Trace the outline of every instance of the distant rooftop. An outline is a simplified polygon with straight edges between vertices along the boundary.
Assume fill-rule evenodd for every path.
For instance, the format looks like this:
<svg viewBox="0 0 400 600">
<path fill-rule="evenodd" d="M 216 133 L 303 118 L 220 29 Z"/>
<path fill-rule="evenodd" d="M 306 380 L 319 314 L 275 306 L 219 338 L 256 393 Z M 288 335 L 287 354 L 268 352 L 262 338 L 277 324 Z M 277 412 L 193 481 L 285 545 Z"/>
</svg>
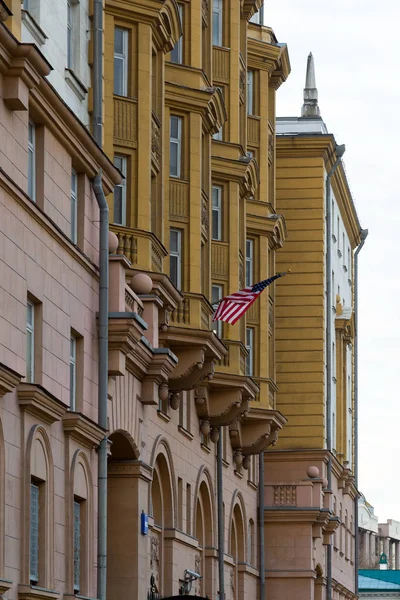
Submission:
<svg viewBox="0 0 400 600">
<path fill-rule="evenodd" d="M 368 591 L 387 591 L 400 592 L 400 570 L 362 570 L 364 569 L 358 571 L 359 592 Z"/>
</svg>

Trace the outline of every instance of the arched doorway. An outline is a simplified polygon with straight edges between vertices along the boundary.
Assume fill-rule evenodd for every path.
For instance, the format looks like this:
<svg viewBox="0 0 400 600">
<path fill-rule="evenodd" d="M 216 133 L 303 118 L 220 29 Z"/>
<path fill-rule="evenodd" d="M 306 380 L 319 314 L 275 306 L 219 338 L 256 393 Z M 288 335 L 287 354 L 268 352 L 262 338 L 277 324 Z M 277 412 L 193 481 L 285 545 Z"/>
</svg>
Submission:
<svg viewBox="0 0 400 600">
<path fill-rule="evenodd" d="M 129 598 L 139 597 L 139 581 L 141 574 L 140 523 L 140 513 L 143 508 L 140 504 L 141 486 L 141 480 L 138 476 L 137 460 L 139 453 L 131 437 L 126 432 L 116 431 L 109 438 L 111 444 L 108 462 L 108 493 L 107 516 L 107 596 L 108 600 L 119 600 L 124 597 Z"/>
<path fill-rule="evenodd" d="M 232 590 L 232 594 L 231 595 L 234 600 L 239 600 L 243 597 L 241 591 L 243 586 L 239 576 L 239 572 L 238 565 L 245 563 L 245 546 L 244 519 L 239 504 L 236 504 L 233 511 L 231 523 L 230 540 L 230 553 L 234 561 L 234 565 L 232 568 L 229 584 Z"/>
<path fill-rule="evenodd" d="M 150 576 L 153 576 L 158 593 L 163 594 L 172 593 L 172 547 L 166 548 L 165 546 L 164 533 L 166 528 L 171 529 L 174 527 L 174 497 L 171 472 L 166 457 L 163 453 L 159 453 L 155 462 L 151 487 L 150 504 L 150 514 L 154 519 L 150 534 Z"/>
</svg>

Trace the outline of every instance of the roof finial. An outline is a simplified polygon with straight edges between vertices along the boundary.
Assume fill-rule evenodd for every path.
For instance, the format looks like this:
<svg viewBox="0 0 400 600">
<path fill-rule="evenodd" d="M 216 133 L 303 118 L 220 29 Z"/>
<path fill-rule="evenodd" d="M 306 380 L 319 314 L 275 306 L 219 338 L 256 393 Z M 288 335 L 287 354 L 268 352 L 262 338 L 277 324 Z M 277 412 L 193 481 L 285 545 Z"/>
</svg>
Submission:
<svg viewBox="0 0 400 600">
<path fill-rule="evenodd" d="M 320 111 L 318 105 L 318 91 L 316 87 L 315 70 L 314 65 L 314 61 L 312 53 L 310 52 L 307 62 L 306 81 L 304 91 L 304 101 L 301 112 L 301 117 L 309 117 L 320 116 Z"/>
</svg>

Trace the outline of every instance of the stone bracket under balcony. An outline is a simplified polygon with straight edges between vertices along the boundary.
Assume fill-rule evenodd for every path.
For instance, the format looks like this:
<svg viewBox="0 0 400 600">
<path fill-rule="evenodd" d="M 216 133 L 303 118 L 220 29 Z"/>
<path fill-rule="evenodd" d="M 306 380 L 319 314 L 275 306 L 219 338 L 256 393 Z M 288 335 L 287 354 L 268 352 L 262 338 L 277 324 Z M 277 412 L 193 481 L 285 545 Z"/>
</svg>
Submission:
<svg viewBox="0 0 400 600">
<path fill-rule="evenodd" d="M 122 376 L 125 374 L 126 360 L 126 356 L 131 352 L 141 339 L 145 330 L 147 329 L 147 325 L 143 319 L 135 312 L 115 312 L 109 314 L 108 334 L 109 340 L 109 375 L 116 376 Z"/>
<path fill-rule="evenodd" d="M 176 369 L 178 363 L 178 359 L 171 350 L 164 348 L 153 348 L 151 361 L 148 366 L 145 376 L 142 381 L 141 400 L 142 404 L 159 405 L 159 400 L 164 400 L 169 393 L 168 388 L 168 382 L 172 372 Z"/>
<path fill-rule="evenodd" d="M 240 450 L 243 456 L 247 456 L 257 454 L 272 445 L 275 445 L 278 439 L 278 434 L 281 428 L 286 424 L 287 420 L 279 411 L 273 410 L 251 408 L 248 414 L 244 415 L 240 421 L 233 422 L 230 426 L 230 438 L 233 449 Z"/>
<path fill-rule="evenodd" d="M 258 388 L 250 378 L 231 374 L 218 373 L 210 382 L 196 389 L 195 395 L 195 399 L 197 414 L 204 424 L 208 424 L 213 429 L 222 426 L 228 426 L 249 411 L 249 401 L 255 398 Z"/>
<path fill-rule="evenodd" d="M 176 327 L 172 326 L 166 326 L 164 331 L 160 332 L 159 340 L 167 348 L 171 349 L 178 359 L 178 364 L 170 376 L 168 385 L 170 392 L 176 392 L 194 389 L 203 382 L 211 379 L 214 374 L 214 366 L 216 361 L 220 360 L 226 351 L 225 347 L 216 335 L 210 331 Z"/>
</svg>

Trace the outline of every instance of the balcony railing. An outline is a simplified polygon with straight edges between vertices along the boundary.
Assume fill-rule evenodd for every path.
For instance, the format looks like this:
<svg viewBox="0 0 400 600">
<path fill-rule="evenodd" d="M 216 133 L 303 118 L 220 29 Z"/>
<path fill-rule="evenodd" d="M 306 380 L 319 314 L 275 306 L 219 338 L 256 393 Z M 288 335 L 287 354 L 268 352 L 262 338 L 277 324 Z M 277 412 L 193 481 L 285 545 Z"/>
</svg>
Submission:
<svg viewBox="0 0 400 600">
<path fill-rule="evenodd" d="M 175 310 L 170 313 L 169 324 L 181 327 L 189 327 L 194 329 L 211 330 L 211 318 L 213 313 L 213 309 L 205 297 L 199 294 L 194 294 L 183 292 L 184 299 L 180 306 Z"/>
<path fill-rule="evenodd" d="M 255 116 L 247 116 L 247 130 L 248 144 L 252 146 L 259 146 L 260 140 L 260 121 L 259 117 Z"/>
<path fill-rule="evenodd" d="M 229 80 L 229 65 L 230 49 L 214 46 L 213 49 L 213 78 L 219 79 L 228 82 Z"/>
<path fill-rule="evenodd" d="M 118 245 L 117 254 L 124 254 L 130 262 L 139 269 L 148 270 L 159 272 L 163 272 L 163 260 L 168 254 L 166 249 L 152 232 L 130 228 L 114 224 L 110 224 L 110 229 L 118 236 Z"/>
<path fill-rule="evenodd" d="M 135 147 L 137 142 L 137 100 L 118 96 L 119 97 L 114 97 L 114 143 L 117 144 L 129 147 Z"/>
</svg>

